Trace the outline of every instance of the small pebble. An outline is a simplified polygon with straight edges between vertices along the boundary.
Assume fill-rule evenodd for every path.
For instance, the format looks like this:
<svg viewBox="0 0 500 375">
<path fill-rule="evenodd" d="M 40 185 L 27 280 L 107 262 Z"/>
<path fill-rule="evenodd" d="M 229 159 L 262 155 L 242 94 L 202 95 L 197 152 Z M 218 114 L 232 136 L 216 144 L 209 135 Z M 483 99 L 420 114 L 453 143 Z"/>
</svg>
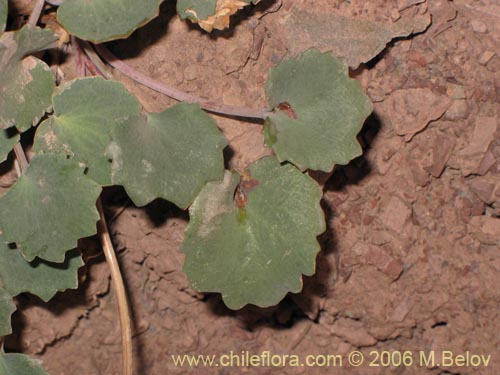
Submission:
<svg viewBox="0 0 500 375">
<path fill-rule="evenodd" d="M 481 21 L 476 19 L 471 21 L 471 26 L 474 32 L 479 33 L 485 33 L 488 31 L 487 26 Z"/>
<path fill-rule="evenodd" d="M 191 81 L 196 79 L 198 74 L 197 67 L 194 65 L 190 65 L 184 69 L 184 79 L 188 80 L 186 81 Z"/>
<path fill-rule="evenodd" d="M 495 53 L 491 51 L 485 51 L 479 56 L 478 63 L 484 66 L 488 64 L 488 63 L 495 55 Z"/>
<path fill-rule="evenodd" d="M 394 22 L 400 19 L 401 18 L 401 14 L 400 13 L 397 9 L 393 9 L 390 14 L 391 18 L 392 21 Z"/>
</svg>

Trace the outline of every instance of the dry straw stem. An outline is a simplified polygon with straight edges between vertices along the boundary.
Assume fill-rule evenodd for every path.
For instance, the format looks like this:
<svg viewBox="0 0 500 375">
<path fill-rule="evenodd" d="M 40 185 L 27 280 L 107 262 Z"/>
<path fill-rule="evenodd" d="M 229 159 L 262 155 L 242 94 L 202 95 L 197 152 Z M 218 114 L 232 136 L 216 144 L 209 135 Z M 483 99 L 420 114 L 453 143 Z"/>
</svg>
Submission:
<svg viewBox="0 0 500 375">
<path fill-rule="evenodd" d="M 28 20 L 28 24 L 32 26 L 36 25 L 40 17 L 42 11 L 45 4 L 45 0 L 36 0 L 36 2 Z"/>
<path fill-rule="evenodd" d="M 97 207 L 100 218 L 98 225 L 98 233 L 108 265 L 110 269 L 112 282 L 116 293 L 120 320 L 122 339 L 123 373 L 123 375 L 132 375 L 132 335 L 130 313 L 125 288 L 119 266 L 108 229 L 103 209 L 101 198 L 97 200 Z"/>
</svg>

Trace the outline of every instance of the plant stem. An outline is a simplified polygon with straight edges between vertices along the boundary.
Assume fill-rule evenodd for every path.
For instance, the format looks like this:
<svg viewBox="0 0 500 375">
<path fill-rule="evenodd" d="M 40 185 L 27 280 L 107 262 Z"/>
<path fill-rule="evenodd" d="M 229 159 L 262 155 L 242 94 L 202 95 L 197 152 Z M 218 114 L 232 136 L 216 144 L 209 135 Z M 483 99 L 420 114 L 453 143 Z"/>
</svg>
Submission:
<svg viewBox="0 0 500 375">
<path fill-rule="evenodd" d="M 99 196 L 97 203 L 97 207 L 100 218 L 98 225 L 98 232 L 108 266 L 110 269 L 112 282 L 116 292 L 120 320 L 122 339 L 123 373 L 123 375 L 132 375 L 132 337 L 131 322 L 128 303 L 125 288 L 119 266 L 108 229 L 103 209 L 101 198 Z"/>
<path fill-rule="evenodd" d="M 92 47 L 89 42 L 79 39 L 78 38 L 78 42 L 82 48 L 84 52 L 88 57 L 96 68 L 101 76 L 106 79 L 110 79 L 112 78 L 110 73 L 109 73 L 108 69 L 99 57 L 95 51 Z"/>
<path fill-rule="evenodd" d="M 36 2 L 28 20 L 28 24 L 32 26 L 36 25 L 39 19 L 44 6 L 45 1 L 43 0 L 36 0 Z"/>
<path fill-rule="evenodd" d="M 25 153 L 20 141 L 14 145 L 14 152 L 19 164 L 22 175 L 26 170 L 28 166 L 28 161 Z"/>
<path fill-rule="evenodd" d="M 201 107 L 207 111 L 219 114 L 245 118 L 265 119 L 269 115 L 269 110 L 265 109 L 256 109 L 218 104 L 206 99 L 201 98 L 194 96 L 172 87 L 170 87 L 136 70 L 119 59 L 115 56 L 102 44 L 94 45 L 96 50 L 103 60 L 123 74 L 141 84 L 165 95 L 178 101 L 183 101 L 191 103 L 199 103 Z"/>
</svg>

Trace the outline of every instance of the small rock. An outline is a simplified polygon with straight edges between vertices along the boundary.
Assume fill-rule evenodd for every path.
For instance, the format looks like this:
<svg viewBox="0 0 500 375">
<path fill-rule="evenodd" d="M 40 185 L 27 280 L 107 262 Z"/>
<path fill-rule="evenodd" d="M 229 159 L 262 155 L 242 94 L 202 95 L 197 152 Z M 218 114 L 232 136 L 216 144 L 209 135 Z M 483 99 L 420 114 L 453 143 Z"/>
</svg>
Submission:
<svg viewBox="0 0 500 375">
<path fill-rule="evenodd" d="M 381 213 L 380 217 L 384 225 L 388 228 L 398 233 L 401 233 L 406 223 L 409 219 L 411 215 L 411 209 L 407 207 L 405 203 L 399 198 L 393 195 Z"/>
<path fill-rule="evenodd" d="M 198 74 L 198 67 L 195 65 L 188 65 L 184 70 L 183 76 L 185 80 L 190 81 L 194 80 L 197 78 Z"/>
<path fill-rule="evenodd" d="M 484 66 L 487 65 L 490 60 L 495 56 L 495 52 L 489 51 L 485 51 L 479 56 L 478 63 Z"/>
<path fill-rule="evenodd" d="M 474 32 L 479 33 L 486 33 L 488 32 L 488 28 L 487 27 L 482 21 L 475 19 L 474 18 L 471 22 L 471 26 Z"/>
<path fill-rule="evenodd" d="M 426 186 L 430 181 L 429 180 L 429 174 L 419 165 L 418 161 L 422 160 L 419 158 L 414 158 L 412 157 L 413 153 L 412 153 L 408 155 L 407 160 L 409 167 L 410 167 L 414 182 L 418 185 L 422 187 Z"/>
<path fill-rule="evenodd" d="M 449 84 L 448 86 L 447 84 L 447 94 L 450 98 L 455 99 L 467 99 L 467 97 L 464 86 L 460 85 L 453 84 Z"/>
<path fill-rule="evenodd" d="M 406 142 L 410 141 L 415 134 L 425 129 L 431 121 L 439 119 L 452 104 L 452 100 L 448 97 L 434 92 L 428 88 L 414 88 L 410 89 L 395 90 L 385 102 L 385 113 L 391 120 L 397 134 L 405 137 Z"/>
<path fill-rule="evenodd" d="M 424 170 L 428 172 L 434 177 L 440 177 L 448 161 L 455 146 L 455 138 L 444 136 L 446 135 L 439 135 L 435 137 L 431 146 L 431 153 L 428 164 L 423 166 Z"/>
<path fill-rule="evenodd" d="M 420 66 L 424 68 L 427 64 L 426 56 L 423 54 L 419 52 L 412 50 L 410 50 L 407 54 L 407 59 L 410 61 L 414 62 Z"/>
<path fill-rule="evenodd" d="M 162 274 L 167 274 L 172 272 L 178 269 L 181 270 L 181 266 L 177 264 L 177 259 L 170 254 L 163 254 L 163 255 L 156 258 L 155 261 L 155 267 L 158 272 Z"/>
<path fill-rule="evenodd" d="M 492 217 L 486 216 L 475 216 L 470 220 L 469 225 L 469 230 L 475 238 L 484 244 L 489 245 L 495 245 L 500 246 L 500 219 Z"/>
<path fill-rule="evenodd" d="M 478 167 L 471 172 L 474 174 L 481 175 L 481 176 L 486 174 L 493 167 L 498 164 L 497 160 L 491 151 L 488 150 L 485 154 Z"/>
<path fill-rule="evenodd" d="M 129 251 L 129 255 L 131 260 L 136 263 L 141 264 L 144 260 L 146 256 L 146 254 L 140 249 L 134 248 L 130 248 Z"/>
<path fill-rule="evenodd" d="M 392 21 L 394 22 L 401 18 L 401 16 L 400 12 L 396 9 L 392 9 L 390 14 L 391 18 Z"/>
<path fill-rule="evenodd" d="M 358 242 L 352 249 L 353 253 L 357 254 L 361 262 L 362 263 L 372 265 L 376 267 L 380 271 L 388 276 L 393 280 L 397 280 L 403 271 L 401 263 L 392 257 L 389 253 L 378 246 L 362 242 Z"/>
<path fill-rule="evenodd" d="M 495 138 L 495 133 L 498 127 L 497 119 L 494 117 L 477 117 L 473 132 L 466 147 L 459 153 L 460 161 L 462 172 L 465 176 L 475 172 L 480 167 L 481 163 L 485 157 L 489 147 Z M 490 157 L 488 157 L 487 164 L 492 165 L 490 164 L 495 161 Z M 485 169 L 483 165 L 481 169 Z"/>
<path fill-rule="evenodd" d="M 398 322 L 402 322 L 405 319 L 413 305 L 413 303 L 406 299 L 402 301 L 390 312 L 390 314 L 387 319 Z"/>
<path fill-rule="evenodd" d="M 338 336 L 344 339 L 348 342 L 357 347 L 363 347 L 375 345 L 378 341 L 368 333 L 361 322 L 346 318 L 342 318 L 337 320 L 333 326 L 329 327 L 331 331 L 334 335 Z"/>
<path fill-rule="evenodd" d="M 459 100 L 454 100 L 451 106 L 449 107 L 444 116 L 444 119 L 453 121 L 460 120 L 467 118 L 469 110 L 469 108 L 466 100 L 461 99 Z"/>
</svg>

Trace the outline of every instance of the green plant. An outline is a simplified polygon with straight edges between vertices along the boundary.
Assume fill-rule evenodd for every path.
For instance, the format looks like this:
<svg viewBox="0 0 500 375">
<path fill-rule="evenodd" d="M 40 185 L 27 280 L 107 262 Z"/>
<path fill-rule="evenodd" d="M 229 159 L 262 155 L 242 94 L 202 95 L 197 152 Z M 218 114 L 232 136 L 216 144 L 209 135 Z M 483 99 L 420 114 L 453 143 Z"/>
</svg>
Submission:
<svg viewBox="0 0 500 375">
<path fill-rule="evenodd" d="M 78 239 L 98 234 L 111 270 L 119 301 L 124 347 L 124 373 L 130 374 L 130 325 L 124 288 L 106 225 L 100 198 L 102 188 L 113 185 L 122 185 L 135 205 L 143 206 L 158 198 L 170 201 L 183 209 L 189 208 L 191 217 L 182 248 L 186 255 L 184 269 L 194 289 L 203 292 L 220 292 L 228 307 L 238 309 L 249 303 L 261 306 L 275 305 L 289 292 L 299 292 L 302 287 L 302 275 L 312 275 L 315 270 L 315 258 L 320 248 L 316 237 L 326 230 L 324 214 L 320 206 L 321 188 L 304 170 L 331 171 L 336 164 L 345 164 L 362 152 L 355 138 L 373 107 L 356 81 L 349 78 L 345 64 L 326 53 L 310 50 L 284 61 L 270 70 L 266 89 L 269 109 L 255 109 L 231 107 L 188 95 L 154 81 L 117 60 L 103 44 L 93 46 L 85 41 L 102 42 L 125 37 L 157 15 L 160 0 L 148 0 L 140 3 L 130 0 L 66 0 L 58 9 L 58 19 L 73 38 L 74 47 L 80 44 L 97 69 L 107 76 L 96 52 L 113 66 L 134 79 L 182 102 L 159 113 L 146 113 L 121 83 L 97 77 L 80 78 L 57 85 L 47 64 L 31 54 L 55 47 L 58 39 L 50 30 L 35 27 L 45 1 L 37 1 L 27 25 L 18 30 L 4 32 L 7 16 L 7 0 L 0 0 L 0 161 L 4 161 L 13 148 L 22 172 L 16 183 L 0 198 L 0 298 L 0 336 L 10 334 L 10 317 L 15 308 L 11 297 L 28 291 L 47 301 L 58 291 L 78 287 L 77 271 L 83 264 L 81 254 L 75 249 Z M 227 144 L 215 121 L 202 110 L 212 112 L 261 119 L 267 146 L 272 148 L 275 155 L 258 160 L 245 171 L 224 171 L 223 150 Z M 229 16 L 240 8 L 258 1 L 214 0 L 208 1 L 178 0 L 178 15 L 198 23 L 207 30 L 229 26 Z M 24 355 L 0 353 L 0 372 L 6 374 L 44 374 L 39 364 Z M 19 136 L 32 127 L 37 127 L 33 144 L 34 155 L 28 163 Z"/>
</svg>

